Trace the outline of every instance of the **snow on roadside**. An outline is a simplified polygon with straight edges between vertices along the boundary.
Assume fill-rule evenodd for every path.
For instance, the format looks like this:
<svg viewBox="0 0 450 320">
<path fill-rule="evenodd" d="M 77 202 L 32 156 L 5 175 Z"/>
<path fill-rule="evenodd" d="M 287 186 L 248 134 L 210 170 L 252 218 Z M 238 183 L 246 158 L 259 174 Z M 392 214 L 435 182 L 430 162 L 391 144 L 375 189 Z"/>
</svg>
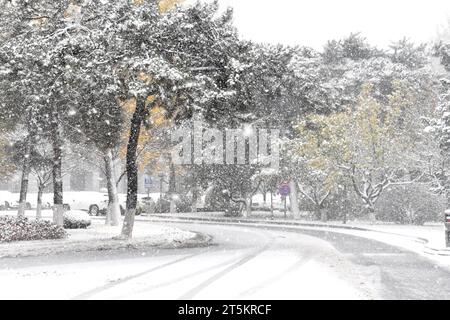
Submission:
<svg viewBox="0 0 450 320">
<path fill-rule="evenodd" d="M 189 246 L 204 245 L 208 243 L 210 239 L 206 236 L 172 227 L 165 227 L 144 222 L 136 222 L 132 240 L 119 240 L 114 238 L 120 234 L 121 226 L 113 227 L 104 225 L 104 219 L 92 220 L 92 225 L 86 229 L 82 229 L 66 230 L 70 236 L 66 239 L 58 240 L 26 241 L 10 243 L 0 244 L 0 258 L 6 257 L 35 256 L 54 254 L 66 252 L 96 251 L 101 250 L 112 250 L 154 247 L 171 248 Z"/>
</svg>

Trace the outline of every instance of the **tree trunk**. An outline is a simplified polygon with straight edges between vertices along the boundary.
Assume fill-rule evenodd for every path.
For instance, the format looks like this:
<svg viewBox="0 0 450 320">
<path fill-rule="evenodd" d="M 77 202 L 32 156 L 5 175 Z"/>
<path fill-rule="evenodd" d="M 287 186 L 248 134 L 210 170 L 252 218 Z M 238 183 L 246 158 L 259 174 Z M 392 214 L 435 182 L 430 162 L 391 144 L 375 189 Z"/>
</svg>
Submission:
<svg viewBox="0 0 450 320">
<path fill-rule="evenodd" d="M 250 217 L 252 212 L 251 208 L 252 204 L 252 200 L 251 198 L 247 198 L 246 200 L 245 198 L 245 207 L 243 213 L 243 217 L 246 218 Z"/>
<path fill-rule="evenodd" d="M 120 208 L 117 189 L 115 181 L 114 163 L 113 161 L 112 150 L 107 150 L 104 155 L 105 169 L 105 173 L 107 182 L 108 198 L 108 205 L 106 219 L 106 225 L 118 226 L 120 219 Z"/>
<path fill-rule="evenodd" d="M 320 205 L 318 208 L 318 213 L 320 216 L 321 221 L 323 222 L 327 222 L 328 220 L 328 215 L 325 209 L 324 211 L 323 209 Z"/>
<path fill-rule="evenodd" d="M 343 215 L 343 224 L 347 224 L 348 216 L 349 215 L 348 211 L 350 210 L 349 199 L 349 193 L 346 185 L 344 185 L 344 189 L 343 196 L 344 200 Z"/>
<path fill-rule="evenodd" d="M 38 187 L 37 199 L 36 214 L 36 220 L 41 220 L 42 218 L 42 212 L 41 214 L 42 208 L 42 197 L 45 186 L 41 184 L 39 184 Z"/>
<path fill-rule="evenodd" d="M 270 206 L 272 219 L 274 217 L 274 213 L 273 200 L 273 193 L 271 189 L 270 194 Z"/>
<path fill-rule="evenodd" d="M 347 224 L 347 215 L 348 215 L 346 210 L 344 210 L 343 215 L 343 219 L 342 223 L 345 224 Z"/>
<path fill-rule="evenodd" d="M 196 177 L 195 171 L 195 167 L 193 167 L 192 178 L 192 189 L 191 187 L 192 193 L 192 197 L 191 212 L 193 213 L 197 213 L 197 209 L 198 197 L 199 196 L 198 191 Z"/>
<path fill-rule="evenodd" d="M 127 146 L 126 162 L 127 178 L 127 192 L 126 211 L 121 234 L 121 237 L 125 239 L 131 239 L 134 225 L 137 202 L 138 184 L 137 152 L 137 151 L 141 127 L 145 114 L 145 99 L 137 99 L 136 108 L 132 117 L 131 122 L 129 140 Z"/>
<path fill-rule="evenodd" d="M 294 219 L 299 219 L 300 217 L 300 213 L 298 201 L 298 195 L 296 183 L 295 181 L 291 180 L 289 184 L 290 188 L 290 196 L 289 194 L 290 200 L 291 209 Z"/>
<path fill-rule="evenodd" d="M 54 195 L 53 218 L 53 222 L 59 226 L 63 226 L 63 215 L 64 211 L 63 202 L 63 191 L 62 168 L 62 147 L 63 145 L 61 137 L 59 116 L 56 111 L 53 115 L 53 120 L 51 136 L 52 140 L 53 158 L 53 185 Z"/>
<path fill-rule="evenodd" d="M 375 208 L 374 208 L 373 204 L 368 204 L 367 210 L 368 214 L 369 221 L 373 223 L 376 222 Z"/>
<path fill-rule="evenodd" d="M 193 213 L 197 213 L 197 208 L 198 196 L 198 192 L 197 187 L 195 184 L 192 189 L 192 199 L 191 212 Z"/>
<path fill-rule="evenodd" d="M 172 161 L 171 155 L 169 154 L 170 171 L 169 178 L 169 191 L 168 189 L 170 200 L 170 213 L 172 214 L 176 213 L 176 202 L 174 196 L 175 198 L 176 192 L 176 184 L 175 167 Z"/>
<path fill-rule="evenodd" d="M 26 145 L 25 155 L 23 160 L 22 173 L 20 190 L 20 194 L 18 212 L 18 216 L 25 216 L 26 202 L 29 180 L 29 176 L 31 169 L 31 143 L 30 138 L 27 138 Z"/>
<path fill-rule="evenodd" d="M 175 198 L 174 200 L 171 196 L 170 201 L 170 212 L 171 214 L 175 214 L 177 212 L 177 208 Z"/>
</svg>

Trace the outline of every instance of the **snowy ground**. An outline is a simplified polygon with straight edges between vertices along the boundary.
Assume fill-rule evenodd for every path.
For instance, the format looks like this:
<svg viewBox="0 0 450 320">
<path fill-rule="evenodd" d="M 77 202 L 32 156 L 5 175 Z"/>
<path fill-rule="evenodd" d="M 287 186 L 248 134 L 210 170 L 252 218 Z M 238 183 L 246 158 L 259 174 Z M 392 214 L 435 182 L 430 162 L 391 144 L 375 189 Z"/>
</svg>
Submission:
<svg viewBox="0 0 450 320">
<path fill-rule="evenodd" d="M 296 299 L 449 299 L 450 273 L 416 254 L 377 241 L 324 229 L 271 229 L 264 226 L 228 225 L 185 222 L 170 224 L 177 228 L 213 235 L 215 246 L 166 250 L 152 248 L 133 250 L 70 253 L 40 257 L 30 257 L 18 259 L 0 259 L 0 298 L 81 299 Z M 169 225 L 166 221 L 147 221 L 148 224 Z"/>
<path fill-rule="evenodd" d="M 240 225 L 254 225 L 270 227 L 278 226 L 282 228 L 285 226 L 302 230 L 324 230 L 330 232 L 352 235 L 378 241 L 414 252 L 427 258 L 441 266 L 450 269 L 450 249 L 445 247 L 445 237 L 444 233 L 445 227 L 441 224 L 435 223 L 422 226 L 404 225 L 398 225 L 386 223 L 369 223 L 365 221 L 352 221 L 344 225 L 338 221 L 330 221 L 326 223 L 312 221 L 296 220 L 292 219 L 292 215 L 288 212 L 288 219 L 283 219 L 279 215 L 272 218 L 265 212 L 254 212 L 250 218 L 224 218 L 224 214 L 220 212 L 213 213 L 202 213 L 192 214 L 190 213 L 173 215 L 156 215 L 166 220 L 173 219 L 195 219 L 218 221 L 225 223 L 234 223 Z M 151 218 L 141 217 L 144 219 L 153 219 Z"/>
<path fill-rule="evenodd" d="M 83 253 L 50 257 L 28 258 L 21 261 L 14 259 L 0 259 L 0 298 L 83 299 L 284 299 L 366 299 L 377 298 L 376 285 L 364 285 L 372 282 L 372 277 L 347 261 L 327 242 L 310 236 L 274 231 L 255 230 L 250 228 L 223 226 L 189 226 L 202 233 L 213 234 L 216 246 L 201 248 L 166 250 L 136 250 L 134 256 L 128 251 L 105 253 L 100 252 L 93 257 Z"/>
<path fill-rule="evenodd" d="M 136 239 L 152 234 L 160 239 L 161 234 L 170 234 L 170 230 L 188 230 L 213 236 L 214 245 L 194 248 L 173 248 L 169 250 L 163 248 L 137 245 L 133 250 L 99 250 L 62 251 L 58 254 L 20 258 L 0 258 L 0 298 L 83 299 L 328 299 L 421 299 L 450 298 L 446 289 L 450 284 L 450 273 L 433 262 L 414 253 L 423 243 L 416 242 L 417 238 L 386 232 L 311 226 L 275 225 L 265 221 L 254 223 L 243 221 L 229 225 L 223 225 L 231 222 L 197 221 L 176 221 L 175 216 L 163 219 L 149 216 L 137 218 Z M 79 230 L 71 231 L 71 239 L 64 244 L 73 248 L 81 238 L 84 244 L 87 234 L 93 243 L 100 243 L 104 238 L 108 242 L 118 231 L 103 226 L 103 219 L 95 218 L 93 227 L 87 231 Z M 390 226 L 391 231 L 407 231 L 401 226 Z M 36 242 L 39 249 L 52 243 Z M 425 226 L 425 230 L 433 230 L 434 226 Z M 450 257 L 439 257 L 445 260 L 450 263 Z M 274 221 L 286 222 L 280 218 Z M 56 244 L 60 241 L 50 241 Z M 16 251 L 18 247 L 10 249 Z"/>
<path fill-rule="evenodd" d="M 136 222 L 132 240 L 128 241 L 112 239 L 119 235 L 121 230 L 121 226 L 113 227 L 104 225 L 104 219 L 93 219 L 90 227 L 86 229 L 81 229 L 67 230 L 69 235 L 67 239 L 57 240 L 27 241 L 0 244 L 0 257 L 37 256 L 67 252 L 93 251 L 106 250 L 131 249 L 150 247 L 180 247 L 187 246 L 204 245 L 208 243 L 209 238 L 190 231 L 186 231 L 176 228 L 150 224 L 148 223 Z M 47 219 L 51 219 L 51 210 L 43 210 L 43 217 Z M 0 215 L 9 215 L 14 214 L 14 211 L 1 211 Z M 34 212 L 32 211 L 27 211 L 27 217 L 33 218 Z"/>
</svg>

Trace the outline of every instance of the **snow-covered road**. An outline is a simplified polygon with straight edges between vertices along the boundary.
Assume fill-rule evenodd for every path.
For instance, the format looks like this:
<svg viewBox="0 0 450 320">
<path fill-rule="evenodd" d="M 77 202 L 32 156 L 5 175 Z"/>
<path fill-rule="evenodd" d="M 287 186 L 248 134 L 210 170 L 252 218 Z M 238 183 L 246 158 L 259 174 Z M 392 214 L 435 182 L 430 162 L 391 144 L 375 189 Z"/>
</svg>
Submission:
<svg viewBox="0 0 450 320">
<path fill-rule="evenodd" d="M 450 298 L 450 273 L 437 267 L 431 262 L 413 253 L 371 240 L 364 239 L 350 235 L 311 230 L 306 231 L 274 230 L 245 226 L 224 226 L 211 224 L 173 223 L 172 226 L 213 235 L 215 245 L 207 248 L 158 250 L 154 249 L 125 251 L 73 253 L 43 257 L 0 260 L 0 298 L 121 299 L 259 299 L 364 299 L 391 298 L 410 299 Z"/>
</svg>

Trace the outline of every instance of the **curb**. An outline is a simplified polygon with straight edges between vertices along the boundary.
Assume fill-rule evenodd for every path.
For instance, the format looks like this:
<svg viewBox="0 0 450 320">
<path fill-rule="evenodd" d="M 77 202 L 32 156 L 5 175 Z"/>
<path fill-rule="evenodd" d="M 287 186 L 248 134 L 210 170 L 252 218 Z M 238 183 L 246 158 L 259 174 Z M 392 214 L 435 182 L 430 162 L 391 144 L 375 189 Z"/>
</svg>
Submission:
<svg viewBox="0 0 450 320">
<path fill-rule="evenodd" d="M 190 231 L 195 234 L 195 236 L 182 242 L 180 241 L 174 241 L 166 243 L 153 243 L 147 238 L 138 238 L 130 240 L 116 240 L 112 242 L 113 239 L 101 239 L 96 241 L 98 242 L 92 245 L 90 240 L 84 241 L 78 241 L 73 243 L 61 241 L 56 243 L 54 242 L 49 242 L 49 245 L 41 248 L 26 247 L 27 243 L 26 241 L 21 242 L 24 246 L 22 249 L 14 252 L 3 252 L 0 249 L 0 261 L 3 259 L 13 258 L 34 257 L 49 255 L 54 255 L 70 253 L 90 252 L 101 251 L 116 251 L 128 249 L 140 250 L 151 249 L 177 249 L 203 247 L 207 247 L 212 245 L 212 237 L 206 234 Z M 45 241 L 53 241 L 51 240 L 42 240 Z"/>
<path fill-rule="evenodd" d="M 412 241 L 419 243 L 423 245 L 423 252 L 429 255 L 446 256 L 450 256 L 450 249 L 440 248 L 433 247 L 429 245 L 429 240 L 425 238 L 412 236 L 386 231 L 378 230 L 362 227 L 320 223 L 313 223 L 293 221 L 268 220 L 262 219 L 226 218 L 204 217 L 189 217 L 175 216 L 160 214 L 151 214 L 153 215 L 143 216 L 140 220 L 148 220 L 143 218 L 150 218 L 170 219 L 182 221 L 218 222 L 221 222 L 237 224 L 243 223 L 256 224 L 269 224 L 288 227 L 293 226 L 321 228 L 338 229 L 362 231 L 366 231 L 392 235 L 410 239 Z"/>
</svg>

